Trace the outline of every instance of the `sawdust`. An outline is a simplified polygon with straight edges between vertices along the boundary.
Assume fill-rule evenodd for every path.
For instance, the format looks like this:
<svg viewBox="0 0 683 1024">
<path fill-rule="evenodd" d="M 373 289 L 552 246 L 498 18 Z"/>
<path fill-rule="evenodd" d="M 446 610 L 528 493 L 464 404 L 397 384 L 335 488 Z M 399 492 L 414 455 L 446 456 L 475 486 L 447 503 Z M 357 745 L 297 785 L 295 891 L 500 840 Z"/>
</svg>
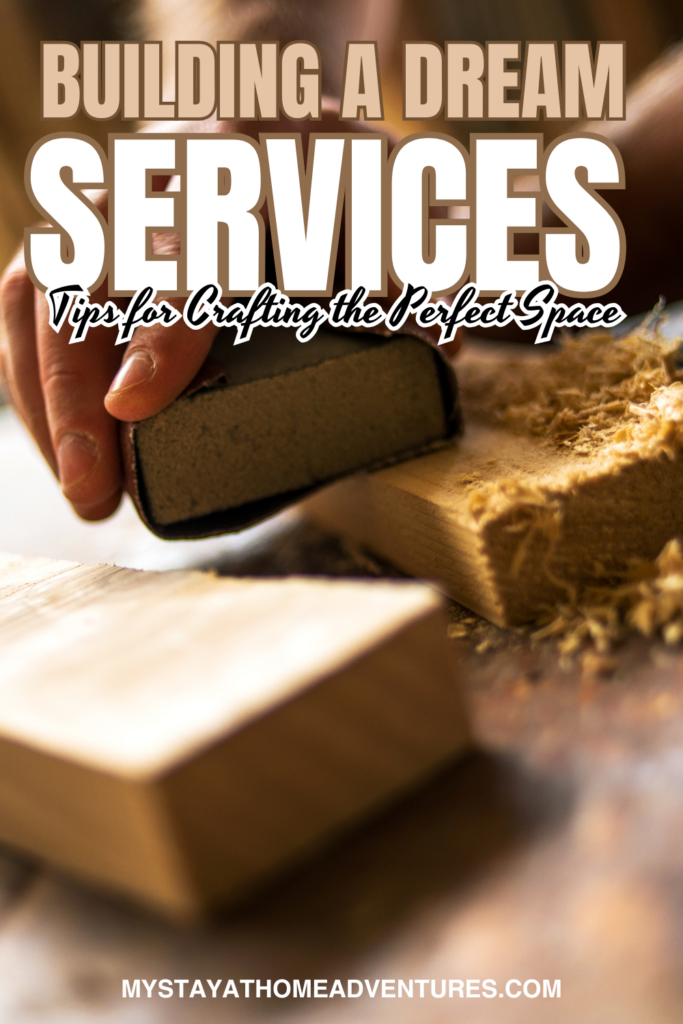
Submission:
<svg viewBox="0 0 683 1024">
<path fill-rule="evenodd" d="M 509 519 L 505 532 L 518 534 L 519 542 L 510 569 L 512 576 L 518 576 L 535 539 L 541 536 L 546 542 L 543 566 L 546 577 L 565 592 L 569 601 L 576 602 L 576 590 L 570 582 L 557 577 L 551 567 L 556 546 L 561 538 L 565 504 L 577 487 L 590 478 L 607 477 L 621 466 L 635 461 L 667 458 L 673 461 L 683 449 L 683 382 L 675 380 L 667 385 L 656 387 L 641 404 L 631 403 L 616 414 L 616 403 L 607 403 L 612 421 L 601 419 L 599 428 L 593 405 L 588 408 L 594 419 L 592 426 L 585 423 L 575 440 L 561 442 L 568 453 L 567 472 L 559 488 L 557 477 L 534 476 L 527 479 L 519 475 L 489 483 L 468 483 L 468 512 L 480 526 L 505 514 Z M 572 464 L 571 454 L 587 454 L 590 447 L 591 459 Z M 643 381 L 645 375 L 641 368 L 633 374 L 642 378 L 638 386 L 642 395 L 647 389 Z M 652 371 L 649 378 L 651 384 L 663 371 Z M 623 379 L 625 390 L 634 381 Z"/>
<path fill-rule="evenodd" d="M 558 350 L 535 358 L 499 355 L 491 359 L 465 360 L 459 375 L 464 402 L 470 418 L 501 426 L 513 433 L 535 437 L 567 455 L 567 474 L 564 489 L 567 494 L 588 475 L 602 475 L 628 462 L 665 456 L 673 459 L 683 447 L 683 372 L 677 364 L 680 342 L 665 341 L 657 331 L 659 309 L 654 310 L 654 331 L 646 323 L 625 337 L 615 338 L 606 332 L 596 331 L 565 338 Z M 467 480 L 469 512 L 478 523 L 509 513 L 517 514 L 519 531 L 528 539 L 541 532 L 553 546 L 561 528 L 562 496 L 557 494 L 556 481 L 546 481 L 541 474 L 527 480 L 519 475 L 489 483 Z"/>
<path fill-rule="evenodd" d="M 471 415 L 514 432 L 543 438 L 575 455 L 591 454 L 607 443 L 628 441 L 630 428 L 643 427 L 640 416 L 654 418 L 671 385 L 683 378 L 676 366 L 678 344 L 665 341 L 654 331 L 643 326 L 625 337 L 615 338 L 607 332 L 595 332 L 566 338 L 559 349 L 533 360 L 512 356 L 492 359 L 488 364 L 482 360 L 471 366 L 464 365 L 460 378 L 463 397 Z M 676 399 L 678 411 L 683 410 L 683 392 Z"/>
<path fill-rule="evenodd" d="M 584 593 L 580 604 L 560 606 L 551 622 L 533 634 L 533 640 L 556 639 L 561 656 L 571 656 L 593 647 L 599 654 L 607 654 L 634 632 L 650 639 L 658 639 L 671 646 L 683 641 L 683 546 L 677 537 L 669 541 L 654 561 L 635 559 L 621 582 L 611 586 L 589 588 Z"/>
<path fill-rule="evenodd" d="M 564 339 L 560 349 L 537 359 L 510 357 L 476 362 L 461 376 L 462 390 L 472 416 L 516 433 L 539 438 L 567 454 L 567 491 L 587 474 L 602 474 L 635 459 L 674 458 L 683 450 L 683 375 L 679 361 L 680 341 L 665 341 L 657 331 L 660 309 L 655 310 L 649 321 L 622 339 L 599 331 Z M 479 523 L 506 513 L 511 514 L 508 530 L 519 534 L 519 543 L 511 569 L 513 574 L 521 572 L 532 540 L 540 533 L 548 540 L 543 571 L 564 591 L 565 599 L 538 621 L 534 641 L 554 639 L 564 660 L 576 657 L 603 659 L 632 632 L 673 645 L 683 641 L 683 548 L 679 539 L 672 539 L 653 562 L 634 556 L 624 573 L 578 592 L 569 582 L 554 577 L 551 566 L 554 548 L 562 530 L 564 497 L 539 477 L 527 481 L 519 476 L 469 488 L 469 512 Z"/>
<path fill-rule="evenodd" d="M 534 643 L 551 642 L 556 645 L 561 663 L 567 668 L 580 657 L 583 669 L 593 675 L 609 676 L 618 666 L 618 661 L 610 656 L 630 635 L 637 634 L 672 647 L 683 640 L 683 542 L 675 538 L 668 542 L 654 561 L 635 559 L 620 581 L 589 588 L 583 593 L 581 601 L 567 603 L 548 610 L 545 625 L 503 629 L 457 606 L 452 607 L 448 634 L 450 638 L 468 640 L 479 654 L 508 648 L 515 634 L 519 644 L 525 635 Z"/>
</svg>

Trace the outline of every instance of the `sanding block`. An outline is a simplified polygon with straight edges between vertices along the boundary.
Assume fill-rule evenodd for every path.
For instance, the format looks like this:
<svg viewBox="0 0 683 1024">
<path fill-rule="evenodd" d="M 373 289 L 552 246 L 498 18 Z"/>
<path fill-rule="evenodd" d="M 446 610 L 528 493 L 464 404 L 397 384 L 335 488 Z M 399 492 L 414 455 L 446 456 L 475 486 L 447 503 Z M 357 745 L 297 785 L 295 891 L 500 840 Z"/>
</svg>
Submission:
<svg viewBox="0 0 683 1024">
<path fill-rule="evenodd" d="M 365 468 L 374 468 L 441 447 L 462 428 L 454 371 L 439 349 L 428 342 L 426 334 L 368 334 L 322 328 L 307 344 L 297 341 L 294 328 L 259 328 L 246 343 L 233 344 L 234 331 L 220 331 L 201 374 L 173 404 L 148 420 L 124 425 L 122 437 L 127 487 L 145 524 L 156 534 L 167 539 L 200 537 L 242 529 L 301 499 L 323 484 Z"/>
</svg>

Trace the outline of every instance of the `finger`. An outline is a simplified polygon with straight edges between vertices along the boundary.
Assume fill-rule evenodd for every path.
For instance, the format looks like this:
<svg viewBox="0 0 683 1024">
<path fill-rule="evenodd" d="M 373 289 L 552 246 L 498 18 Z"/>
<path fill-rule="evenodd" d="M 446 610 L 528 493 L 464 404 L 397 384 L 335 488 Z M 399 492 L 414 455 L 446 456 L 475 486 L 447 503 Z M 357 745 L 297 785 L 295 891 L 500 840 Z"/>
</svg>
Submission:
<svg viewBox="0 0 683 1024">
<path fill-rule="evenodd" d="M 112 513 L 118 505 L 122 491 L 122 477 L 118 440 L 118 425 L 104 409 L 104 397 L 120 363 L 121 354 L 115 345 L 115 332 L 110 328 L 92 327 L 82 343 L 69 344 L 72 328 L 67 322 L 57 333 L 49 326 L 47 301 L 41 293 L 36 293 L 35 314 L 40 375 L 50 436 L 57 460 L 60 483 L 65 496 L 73 505 L 78 514 L 87 519 L 100 519 Z M 105 285 L 93 299 L 104 299 Z"/>
<path fill-rule="evenodd" d="M 127 349 L 124 361 L 105 399 L 106 410 L 113 416 L 123 421 L 135 421 L 148 418 L 164 408 L 180 394 L 196 375 L 207 355 L 218 329 L 212 324 L 194 331 L 183 320 L 170 327 L 157 324 L 137 329 Z M 178 308 L 182 308 L 184 300 L 170 302 Z"/>
<path fill-rule="evenodd" d="M 34 299 L 34 287 L 26 272 L 22 250 L 9 265 L 0 283 L 0 298 L 2 314 L 2 326 L 0 332 L 0 344 L 3 373 L 9 397 L 53 471 L 57 474 L 57 465 L 47 421 L 40 377 L 35 332 Z"/>
</svg>

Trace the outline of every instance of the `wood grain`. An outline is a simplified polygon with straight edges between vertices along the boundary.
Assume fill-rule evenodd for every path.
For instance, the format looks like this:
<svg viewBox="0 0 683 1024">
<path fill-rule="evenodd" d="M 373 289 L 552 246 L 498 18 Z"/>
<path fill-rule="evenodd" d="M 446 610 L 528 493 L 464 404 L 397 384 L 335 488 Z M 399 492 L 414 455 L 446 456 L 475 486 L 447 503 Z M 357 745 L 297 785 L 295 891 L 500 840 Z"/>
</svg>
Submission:
<svg viewBox="0 0 683 1024">
<path fill-rule="evenodd" d="M 443 629 L 443 612 L 437 595 L 418 585 L 312 580 L 229 580 L 198 573 L 148 573 L 116 568 L 0 555 L 0 837 L 91 879 L 117 887 L 181 916 L 194 916 L 208 903 L 240 892 L 434 769 L 465 744 L 467 730 Z"/>
</svg>

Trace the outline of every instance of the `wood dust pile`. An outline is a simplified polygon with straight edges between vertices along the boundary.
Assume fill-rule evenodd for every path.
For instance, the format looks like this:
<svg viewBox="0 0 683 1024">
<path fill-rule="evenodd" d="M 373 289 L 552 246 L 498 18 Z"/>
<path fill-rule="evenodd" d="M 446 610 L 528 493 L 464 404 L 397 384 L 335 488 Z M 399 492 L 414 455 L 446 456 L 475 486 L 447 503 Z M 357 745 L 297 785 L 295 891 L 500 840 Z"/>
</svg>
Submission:
<svg viewBox="0 0 683 1024">
<path fill-rule="evenodd" d="M 461 386 L 470 417 L 503 427 L 512 432 L 546 439 L 549 446 L 563 450 L 581 473 L 580 463 L 620 464 L 644 457 L 677 460 L 683 447 L 683 373 L 679 355 L 681 342 L 662 339 L 656 328 L 660 313 L 657 309 L 647 322 L 621 339 L 598 331 L 564 339 L 562 346 L 539 357 L 497 355 L 489 370 L 479 362 L 461 377 Z M 536 625 L 535 640 L 553 639 L 566 658 L 591 649 L 606 654 L 633 632 L 671 644 L 683 641 L 683 548 L 679 539 L 673 537 L 654 561 L 634 557 L 627 571 L 579 594 L 568 591 L 566 602 L 550 610 Z M 527 495 L 523 486 L 513 481 L 480 488 L 472 494 L 472 514 L 476 516 L 496 512 L 501 502 L 524 501 L 540 509 L 551 498 L 538 489 Z M 672 465 L 672 472 L 680 472 L 680 466 Z"/>
</svg>

